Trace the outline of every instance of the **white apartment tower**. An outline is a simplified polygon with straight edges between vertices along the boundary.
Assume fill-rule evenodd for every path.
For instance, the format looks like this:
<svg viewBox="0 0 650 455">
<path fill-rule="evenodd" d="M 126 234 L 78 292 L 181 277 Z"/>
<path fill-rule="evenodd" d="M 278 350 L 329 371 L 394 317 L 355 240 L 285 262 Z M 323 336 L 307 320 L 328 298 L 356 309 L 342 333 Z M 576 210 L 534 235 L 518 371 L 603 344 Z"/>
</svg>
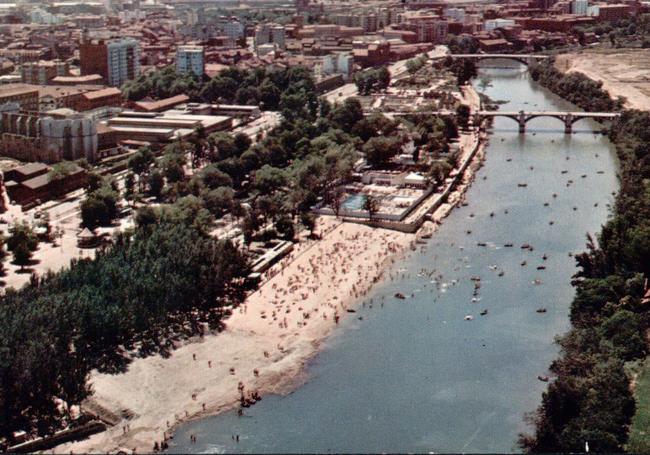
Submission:
<svg viewBox="0 0 650 455">
<path fill-rule="evenodd" d="M 574 0 L 571 5 L 571 13 L 577 15 L 583 16 L 587 16 L 588 12 L 588 0 Z"/>
<path fill-rule="evenodd" d="M 185 74 L 192 73 L 199 77 L 203 75 L 205 70 L 204 57 L 204 48 L 201 46 L 191 46 L 188 45 L 184 46 L 178 46 L 176 53 L 176 70 L 178 73 Z"/>
<path fill-rule="evenodd" d="M 134 79 L 139 75 L 140 69 L 140 50 L 138 42 L 134 39 L 122 39 L 122 40 L 111 42 L 106 45 L 107 49 L 108 67 L 108 85 L 119 87 L 129 80 Z"/>
</svg>

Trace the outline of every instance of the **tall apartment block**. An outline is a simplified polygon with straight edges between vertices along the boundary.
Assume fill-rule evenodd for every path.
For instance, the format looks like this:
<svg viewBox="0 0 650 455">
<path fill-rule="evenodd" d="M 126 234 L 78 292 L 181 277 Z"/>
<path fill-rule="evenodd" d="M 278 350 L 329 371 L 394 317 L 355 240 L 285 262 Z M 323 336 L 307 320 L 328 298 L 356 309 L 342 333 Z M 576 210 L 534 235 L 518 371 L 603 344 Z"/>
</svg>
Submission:
<svg viewBox="0 0 650 455">
<path fill-rule="evenodd" d="M 277 45 L 281 49 L 285 49 L 286 32 L 284 27 L 280 25 L 268 23 L 263 24 L 259 24 L 256 28 L 254 37 L 254 41 L 256 48 L 262 45 L 272 43 Z"/>
<path fill-rule="evenodd" d="M 201 46 L 188 46 L 178 46 L 176 53 L 176 71 L 183 74 L 192 73 L 200 77 L 204 74 L 205 69 L 204 58 L 204 48 Z"/>
<path fill-rule="evenodd" d="M 85 35 L 79 45 L 81 74 L 82 75 L 98 74 L 102 76 L 108 85 L 119 87 L 127 81 L 134 79 L 139 75 L 140 69 L 140 50 L 138 42 L 135 39 L 129 38 L 107 41 L 102 40 L 94 41 L 89 41 Z"/>
</svg>

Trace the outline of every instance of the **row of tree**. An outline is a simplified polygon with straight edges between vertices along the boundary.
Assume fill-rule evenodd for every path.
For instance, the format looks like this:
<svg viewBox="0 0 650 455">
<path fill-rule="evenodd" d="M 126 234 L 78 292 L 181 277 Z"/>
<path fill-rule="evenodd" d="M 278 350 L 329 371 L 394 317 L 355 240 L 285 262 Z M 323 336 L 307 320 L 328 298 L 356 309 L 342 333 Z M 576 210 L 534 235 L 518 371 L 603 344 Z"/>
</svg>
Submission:
<svg viewBox="0 0 650 455">
<path fill-rule="evenodd" d="M 137 101 L 147 98 L 160 99 L 181 94 L 187 94 L 192 101 L 201 101 L 211 103 L 220 103 L 250 105 L 260 105 L 263 109 L 283 112 L 289 115 L 298 116 L 306 112 L 315 110 L 317 105 L 317 97 L 309 70 L 303 67 L 293 67 L 289 69 L 269 69 L 259 68 L 251 70 L 241 70 L 235 67 L 227 68 L 213 78 L 197 77 L 192 74 L 178 74 L 174 68 L 170 67 L 144 74 L 134 80 L 126 82 L 122 88 L 123 96 L 130 101 Z"/>
<path fill-rule="evenodd" d="M 174 205 L 154 212 L 153 217 L 138 219 L 142 222 L 134 231 L 116 236 L 114 246 L 104 251 L 98 251 L 95 259 L 73 260 L 68 269 L 39 278 L 33 278 L 30 284 L 18 291 L 8 289 L 0 299 L 0 403 L 0 437 L 11 438 L 13 431 L 22 430 L 45 435 L 70 422 L 69 405 L 77 404 L 90 393 L 87 383 L 88 373 L 95 368 L 105 371 L 122 371 L 130 357 L 155 352 L 167 354 L 179 337 L 203 333 L 204 324 L 219 329 L 224 306 L 240 303 L 243 298 L 242 278 L 248 273 L 247 261 L 232 244 L 208 237 L 194 227 L 196 214 L 183 200 Z"/>
<path fill-rule="evenodd" d="M 650 172 L 650 113 L 637 111 L 624 111 L 623 115 L 610 127 L 610 137 L 615 144 L 621 163 L 621 186 L 612 215 L 602 229 L 597 239 L 588 238 L 587 251 L 575 256 L 580 271 L 573 278 L 576 294 L 571 306 L 571 330 L 559 339 L 561 350 L 560 357 L 552 363 L 551 370 L 557 377 L 550 383 L 534 418 L 535 434 L 520 437 L 521 447 L 531 452 L 582 452 L 587 441 L 591 450 L 597 452 L 624 452 L 630 422 L 636 408 L 630 387 L 630 378 L 626 372 L 626 363 L 647 356 L 646 330 L 650 327 L 650 313 L 642 302 L 645 281 L 650 271 L 650 193 L 648 183 Z M 542 75 L 538 80 L 562 97 L 574 100 L 582 109 L 611 109 L 620 107 L 620 100 L 612 101 L 599 85 L 578 74 L 569 77 L 558 75 L 552 67 L 536 70 Z M 585 88 L 592 97 L 587 97 L 575 87 Z"/>
<path fill-rule="evenodd" d="M 601 81 L 594 81 L 579 73 L 562 73 L 555 69 L 552 61 L 543 63 L 530 65 L 529 69 L 532 79 L 587 111 L 615 111 L 619 110 L 623 107 L 624 101 L 620 98 L 613 100 L 606 91 L 603 90 Z"/>
</svg>

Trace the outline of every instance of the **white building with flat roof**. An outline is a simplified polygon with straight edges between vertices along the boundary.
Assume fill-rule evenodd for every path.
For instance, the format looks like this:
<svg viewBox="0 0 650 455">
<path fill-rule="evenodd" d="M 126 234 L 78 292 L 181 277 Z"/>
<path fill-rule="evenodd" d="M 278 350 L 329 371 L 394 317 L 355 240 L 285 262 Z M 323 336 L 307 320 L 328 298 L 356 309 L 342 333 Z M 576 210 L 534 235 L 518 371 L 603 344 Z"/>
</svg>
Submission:
<svg viewBox="0 0 650 455">
<path fill-rule="evenodd" d="M 515 25 L 515 21 L 510 19 L 500 19 L 485 20 L 485 31 L 492 31 L 498 28 L 511 27 Z"/>
</svg>

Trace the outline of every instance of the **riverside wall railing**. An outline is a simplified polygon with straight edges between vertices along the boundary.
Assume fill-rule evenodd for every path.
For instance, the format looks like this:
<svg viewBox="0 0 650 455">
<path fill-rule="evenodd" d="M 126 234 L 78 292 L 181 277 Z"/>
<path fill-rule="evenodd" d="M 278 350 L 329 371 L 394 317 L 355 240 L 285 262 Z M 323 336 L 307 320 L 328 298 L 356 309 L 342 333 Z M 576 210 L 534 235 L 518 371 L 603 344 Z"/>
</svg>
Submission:
<svg viewBox="0 0 650 455">
<path fill-rule="evenodd" d="M 29 453 L 37 451 L 41 451 L 50 449 L 60 444 L 86 438 L 92 435 L 106 430 L 107 426 L 102 422 L 94 420 L 87 423 L 76 428 L 72 429 L 63 430 L 50 436 L 33 439 L 20 444 L 15 445 L 8 448 L 8 452 L 13 453 Z"/>
<path fill-rule="evenodd" d="M 435 191 L 435 187 L 429 187 L 407 208 L 403 211 L 397 214 L 388 214 L 378 215 L 378 219 L 397 222 L 402 221 L 412 213 L 415 208 L 416 208 Z M 368 219 L 369 217 L 367 212 L 360 210 L 353 210 L 341 209 L 339 212 L 339 216 L 345 219 L 349 218 L 362 219 Z M 313 210 L 315 214 L 326 215 L 335 215 L 334 210 L 329 207 L 320 207 Z"/>
</svg>

